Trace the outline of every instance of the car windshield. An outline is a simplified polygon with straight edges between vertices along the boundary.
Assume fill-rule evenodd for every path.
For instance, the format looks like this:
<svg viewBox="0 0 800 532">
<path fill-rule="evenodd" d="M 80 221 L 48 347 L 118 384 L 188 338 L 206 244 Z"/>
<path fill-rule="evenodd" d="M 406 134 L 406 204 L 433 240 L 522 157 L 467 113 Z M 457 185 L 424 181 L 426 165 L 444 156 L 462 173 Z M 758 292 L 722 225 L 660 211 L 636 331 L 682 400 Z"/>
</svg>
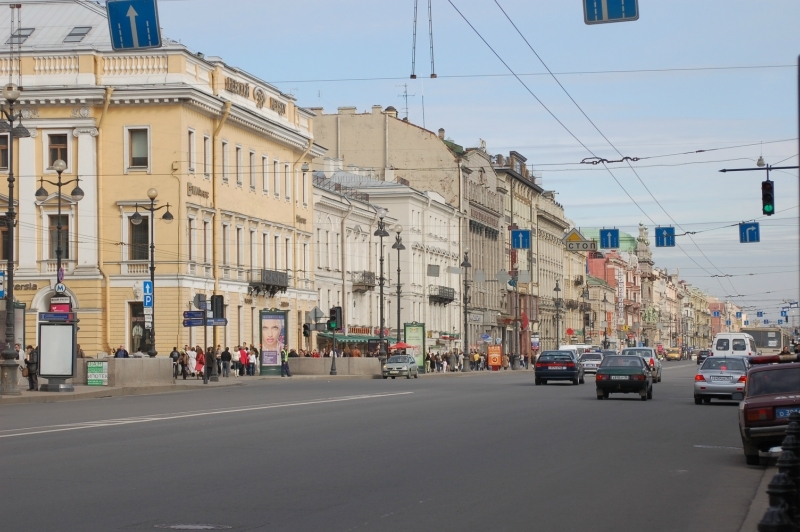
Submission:
<svg viewBox="0 0 800 532">
<path fill-rule="evenodd" d="M 606 350 L 601 353 L 605 356 L 616 356 L 617 354 L 617 352 L 616 351 Z"/>
<path fill-rule="evenodd" d="M 777 368 L 765 371 L 751 372 L 748 377 L 747 390 L 747 396 L 753 396 L 786 393 L 795 393 L 800 392 L 800 367 L 775 367 Z"/>
<path fill-rule="evenodd" d="M 746 369 L 744 362 L 742 360 L 727 358 L 710 357 L 702 364 L 701 370 L 739 371 L 744 373 Z"/>
<path fill-rule="evenodd" d="M 734 339 L 732 343 L 733 349 L 733 351 L 744 351 L 748 348 L 744 339 Z"/>
<path fill-rule="evenodd" d="M 730 349 L 730 344 L 728 339 L 718 339 L 716 343 L 716 350 L 722 351 L 726 351 Z"/>
<path fill-rule="evenodd" d="M 638 356 L 611 356 L 605 358 L 600 367 L 642 367 L 642 359 Z"/>
<path fill-rule="evenodd" d="M 651 357 L 651 353 L 649 350 L 635 349 L 626 349 L 622 351 L 622 355 L 632 356 Z"/>
<path fill-rule="evenodd" d="M 392 356 L 388 361 L 388 363 L 393 363 L 400 364 L 408 362 L 408 358 L 404 356 Z"/>
<path fill-rule="evenodd" d="M 597 360 L 602 360 L 602 355 L 598 353 L 584 353 L 581 358 L 582 361 L 592 360 L 596 361 Z"/>
<path fill-rule="evenodd" d="M 551 353 L 545 352 L 539 358 L 540 362 L 565 361 L 572 361 L 572 356 L 568 353 L 550 352 Z"/>
<path fill-rule="evenodd" d="M 703 350 L 699 352 L 699 356 L 707 356 L 711 353 L 710 352 L 706 350 Z"/>
</svg>

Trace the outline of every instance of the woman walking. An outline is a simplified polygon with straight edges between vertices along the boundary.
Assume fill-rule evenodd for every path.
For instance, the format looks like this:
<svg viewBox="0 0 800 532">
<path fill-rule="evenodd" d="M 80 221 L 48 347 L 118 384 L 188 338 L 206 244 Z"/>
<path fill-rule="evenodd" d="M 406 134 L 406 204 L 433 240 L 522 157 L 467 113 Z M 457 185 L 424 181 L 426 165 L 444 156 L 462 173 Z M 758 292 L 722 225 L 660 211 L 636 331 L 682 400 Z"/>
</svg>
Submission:
<svg viewBox="0 0 800 532">
<path fill-rule="evenodd" d="M 183 380 L 187 380 L 188 367 L 189 359 L 188 355 L 186 351 L 182 351 L 179 356 L 178 363 L 180 365 L 180 369 Z"/>
<path fill-rule="evenodd" d="M 202 349 L 198 345 L 197 349 L 196 362 L 196 375 L 198 379 L 202 377 L 205 365 L 205 355 Z"/>
<path fill-rule="evenodd" d="M 196 376 L 197 352 L 194 348 L 190 348 L 187 353 L 188 359 L 188 371 L 192 377 Z"/>
</svg>

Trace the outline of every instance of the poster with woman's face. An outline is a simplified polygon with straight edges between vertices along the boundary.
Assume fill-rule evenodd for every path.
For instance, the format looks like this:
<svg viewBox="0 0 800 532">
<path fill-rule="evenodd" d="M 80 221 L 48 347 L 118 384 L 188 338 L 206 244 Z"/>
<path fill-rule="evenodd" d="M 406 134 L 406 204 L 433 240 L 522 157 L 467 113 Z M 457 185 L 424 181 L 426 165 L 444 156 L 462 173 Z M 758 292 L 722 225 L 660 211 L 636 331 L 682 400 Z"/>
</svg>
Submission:
<svg viewBox="0 0 800 532">
<path fill-rule="evenodd" d="M 261 320 L 262 365 L 269 366 L 276 366 L 280 365 L 280 353 L 285 344 L 286 316 L 284 313 L 261 313 Z"/>
</svg>

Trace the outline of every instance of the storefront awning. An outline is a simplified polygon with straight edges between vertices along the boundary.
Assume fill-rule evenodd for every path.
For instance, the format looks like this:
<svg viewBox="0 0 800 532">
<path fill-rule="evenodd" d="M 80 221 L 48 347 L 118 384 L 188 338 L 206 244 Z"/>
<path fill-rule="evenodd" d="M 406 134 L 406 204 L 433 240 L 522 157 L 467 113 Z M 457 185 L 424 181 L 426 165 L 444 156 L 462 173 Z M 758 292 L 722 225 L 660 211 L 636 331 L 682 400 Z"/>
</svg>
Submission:
<svg viewBox="0 0 800 532">
<path fill-rule="evenodd" d="M 370 340 L 379 340 L 379 336 L 361 335 L 350 335 L 336 334 L 336 342 L 351 343 L 366 343 Z M 321 332 L 317 334 L 319 338 L 333 339 L 333 335 L 328 332 Z M 386 341 L 389 339 L 385 338 L 383 339 Z"/>
</svg>

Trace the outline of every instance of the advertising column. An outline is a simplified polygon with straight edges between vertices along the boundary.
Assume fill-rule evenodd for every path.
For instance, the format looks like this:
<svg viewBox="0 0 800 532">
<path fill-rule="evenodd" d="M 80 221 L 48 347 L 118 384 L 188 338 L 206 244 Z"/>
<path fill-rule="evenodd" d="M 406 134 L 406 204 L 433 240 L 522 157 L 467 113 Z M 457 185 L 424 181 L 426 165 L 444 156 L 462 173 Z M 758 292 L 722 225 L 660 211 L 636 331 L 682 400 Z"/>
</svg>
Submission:
<svg viewBox="0 0 800 532">
<path fill-rule="evenodd" d="M 281 352 L 284 348 L 286 344 L 287 318 L 288 313 L 285 311 L 260 311 L 261 337 L 261 362 L 260 375 L 267 375 L 280 376 Z"/>
<path fill-rule="evenodd" d="M 411 346 L 406 351 L 414 357 L 420 370 L 424 369 L 425 343 L 426 334 L 425 331 L 425 324 L 413 323 L 404 324 L 404 331 L 405 343 Z"/>
</svg>

